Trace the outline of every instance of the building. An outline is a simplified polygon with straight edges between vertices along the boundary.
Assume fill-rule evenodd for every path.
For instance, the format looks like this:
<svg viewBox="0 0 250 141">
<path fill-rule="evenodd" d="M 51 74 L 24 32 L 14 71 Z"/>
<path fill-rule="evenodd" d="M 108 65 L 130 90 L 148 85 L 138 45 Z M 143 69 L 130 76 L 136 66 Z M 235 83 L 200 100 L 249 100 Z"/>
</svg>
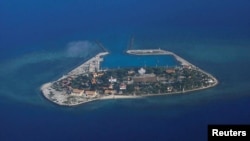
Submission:
<svg viewBox="0 0 250 141">
<path fill-rule="evenodd" d="M 157 78 L 155 74 L 145 74 L 141 76 L 137 76 L 133 77 L 133 81 L 136 83 L 137 82 L 157 82 Z"/>
<path fill-rule="evenodd" d="M 120 90 L 126 90 L 126 84 L 122 83 L 120 85 Z"/>
<path fill-rule="evenodd" d="M 78 89 L 72 89 L 71 94 L 72 95 L 78 96 L 82 96 L 84 92 L 84 90 Z"/>
<path fill-rule="evenodd" d="M 166 68 L 166 73 L 171 74 L 171 73 L 175 73 L 175 69 L 173 68 L 168 68 L 167 70 Z"/>
<path fill-rule="evenodd" d="M 193 67 L 190 65 L 183 65 L 183 68 L 190 69 Z"/>
<path fill-rule="evenodd" d="M 105 74 L 102 72 L 97 72 L 99 73 L 95 72 L 94 71 L 93 76 L 94 78 L 103 76 Z"/>
<path fill-rule="evenodd" d="M 214 80 L 210 79 L 209 78 L 207 82 L 210 83 L 214 83 Z"/>
<path fill-rule="evenodd" d="M 110 77 L 109 82 L 113 83 L 117 82 L 117 79 L 112 77 L 111 75 L 111 79 Z"/>
<path fill-rule="evenodd" d="M 168 86 L 167 89 L 168 92 L 172 92 L 173 88 L 172 86 Z"/>
<path fill-rule="evenodd" d="M 98 93 L 96 91 L 92 91 L 89 90 L 85 91 L 85 95 L 88 96 L 94 96 Z"/>
<path fill-rule="evenodd" d="M 97 73 L 95 72 L 93 72 L 93 76 L 94 78 L 98 77 Z"/>
<path fill-rule="evenodd" d="M 104 94 L 116 94 L 117 93 L 116 90 L 106 90 L 105 89 Z"/>
<path fill-rule="evenodd" d="M 160 81 L 166 81 L 168 79 L 165 77 L 157 77 L 157 80 Z"/>
<path fill-rule="evenodd" d="M 97 83 L 95 78 L 94 77 L 91 81 L 92 84 L 96 84 Z"/>
<path fill-rule="evenodd" d="M 102 72 L 98 72 L 97 75 L 99 77 L 103 76 L 105 74 Z"/>
<path fill-rule="evenodd" d="M 94 63 L 90 63 L 89 66 L 89 70 L 87 71 L 91 72 L 95 72 L 96 68 L 95 69 L 95 64 Z"/>
<path fill-rule="evenodd" d="M 138 71 L 138 72 L 140 75 L 144 75 L 146 72 L 147 71 L 143 68 L 140 68 Z"/>
<path fill-rule="evenodd" d="M 131 75 L 135 73 L 135 71 L 134 70 L 130 70 L 129 72 L 128 70 L 128 75 Z"/>
<path fill-rule="evenodd" d="M 113 89 L 113 84 L 110 84 L 108 88 L 111 89 Z"/>
</svg>

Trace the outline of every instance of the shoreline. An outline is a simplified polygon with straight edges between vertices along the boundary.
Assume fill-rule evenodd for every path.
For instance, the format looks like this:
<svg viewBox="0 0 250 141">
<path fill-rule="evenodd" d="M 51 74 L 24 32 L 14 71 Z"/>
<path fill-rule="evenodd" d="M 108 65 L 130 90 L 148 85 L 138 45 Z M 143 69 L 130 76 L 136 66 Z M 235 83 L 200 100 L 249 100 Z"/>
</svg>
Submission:
<svg viewBox="0 0 250 141">
<path fill-rule="evenodd" d="M 99 100 L 105 100 L 120 99 L 128 99 L 141 98 L 145 96 L 129 95 L 115 95 L 101 96 L 97 97 L 97 98 L 85 101 L 84 101 L 77 103 L 64 104 L 60 102 L 58 102 L 51 100 L 50 96 L 49 98 L 49 93 L 47 91 L 51 85 L 52 83 L 53 82 L 50 82 L 43 84 L 40 89 L 41 89 L 42 92 L 44 97 L 50 101 L 58 105 L 63 106 L 75 106 L 86 103 Z"/>
<path fill-rule="evenodd" d="M 181 65 L 185 66 L 189 66 L 197 68 L 198 70 L 207 75 L 215 80 L 215 84 L 209 87 L 213 87 L 216 86 L 219 82 L 214 76 L 207 72 L 197 67 L 189 62 L 183 58 L 172 52 L 160 49 L 148 49 L 142 50 L 138 49 L 140 50 L 129 50 L 125 51 L 129 54 L 136 55 L 172 55 Z M 141 52 L 146 52 L 143 54 L 139 53 Z M 156 51 L 155 52 L 155 53 L 152 52 Z"/>
<path fill-rule="evenodd" d="M 174 57 L 177 61 L 181 63 L 181 65 L 186 65 L 195 66 L 189 62 L 181 57 L 172 52 L 160 49 L 148 49 L 142 50 L 138 49 L 140 50 L 127 50 L 126 53 L 134 55 L 169 55 L 174 56 Z"/>
<path fill-rule="evenodd" d="M 100 94 L 96 94 L 96 95 L 92 97 L 76 96 L 72 96 L 63 92 L 57 91 L 56 90 L 52 88 L 52 84 L 65 78 L 72 77 L 82 74 L 87 73 L 93 70 L 101 71 L 100 70 L 100 62 L 104 60 L 103 59 L 102 57 L 110 53 L 108 52 L 103 52 L 99 53 L 85 62 L 57 80 L 43 84 L 40 88 L 45 98 L 54 103 L 58 105 L 65 106 L 75 106 L 86 103 L 98 100 L 124 99 L 141 98 L 145 97 L 158 96 L 168 95 L 179 94 L 183 94 L 194 91 L 197 91 L 210 88 L 216 86 L 219 82 L 214 76 L 207 72 L 199 68 L 172 52 L 164 50 L 158 49 L 149 49 L 145 50 L 129 50 L 125 51 L 129 54 L 136 55 L 170 55 L 174 56 L 177 61 L 183 66 L 189 66 L 207 75 L 214 80 L 214 83 L 206 87 L 201 87 L 189 90 L 182 91 L 178 91 L 166 93 L 152 94 L 147 94 L 125 95 L 114 94 L 110 95 L 105 95 L 101 96 Z M 68 100 L 70 99 L 74 99 L 72 101 Z"/>
<path fill-rule="evenodd" d="M 54 103 L 61 106 L 75 106 L 90 102 L 100 100 L 107 100 L 124 99 L 129 99 L 140 98 L 144 98 L 156 96 L 166 96 L 178 94 L 184 94 L 189 93 L 194 91 L 198 91 L 214 87 L 214 86 L 218 85 L 218 81 L 215 81 L 217 82 L 213 85 L 208 87 L 198 88 L 190 90 L 187 90 L 183 92 L 184 91 L 173 92 L 167 93 L 151 94 L 144 94 L 128 95 L 114 95 L 102 96 L 95 99 L 90 100 L 82 102 L 70 104 L 66 104 L 60 103 L 53 101 L 43 92 L 42 92 L 45 98 Z M 51 83 L 50 81 L 49 83 L 43 84 L 45 85 Z M 41 89 L 45 89 L 43 88 L 41 87 Z"/>
</svg>

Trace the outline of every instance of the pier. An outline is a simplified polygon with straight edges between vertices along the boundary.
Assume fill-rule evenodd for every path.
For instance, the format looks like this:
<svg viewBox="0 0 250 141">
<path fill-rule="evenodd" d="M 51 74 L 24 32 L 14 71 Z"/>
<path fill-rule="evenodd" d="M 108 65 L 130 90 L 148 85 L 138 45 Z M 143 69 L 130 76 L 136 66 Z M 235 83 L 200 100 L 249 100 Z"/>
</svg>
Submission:
<svg viewBox="0 0 250 141">
<path fill-rule="evenodd" d="M 71 72 L 68 73 L 68 75 L 76 75 L 74 76 L 89 72 L 93 72 L 97 71 L 97 73 L 100 69 L 100 62 L 104 61 L 103 60 L 103 58 L 102 57 L 110 53 L 107 52 L 102 52 L 98 54 L 87 61 L 71 71 Z"/>
<path fill-rule="evenodd" d="M 103 45 L 100 41 L 97 40 L 95 41 L 98 46 L 105 52 L 109 52 L 108 51 Z"/>
<path fill-rule="evenodd" d="M 143 49 L 141 50 L 127 50 L 128 55 L 129 54 L 138 55 L 170 55 L 174 56 L 177 61 L 180 62 L 181 65 L 184 66 L 195 66 L 193 65 L 181 57 L 172 52 L 160 49 Z"/>
</svg>

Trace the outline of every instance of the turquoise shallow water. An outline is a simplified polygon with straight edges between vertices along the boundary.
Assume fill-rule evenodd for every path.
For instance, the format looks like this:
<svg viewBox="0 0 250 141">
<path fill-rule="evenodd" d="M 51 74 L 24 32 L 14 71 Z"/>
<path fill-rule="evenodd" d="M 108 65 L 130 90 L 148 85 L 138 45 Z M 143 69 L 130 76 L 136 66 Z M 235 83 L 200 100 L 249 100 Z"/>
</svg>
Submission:
<svg viewBox="0 0 250 141">
<path fill-rule="evenodd" d="M 124 54 L 119 53 L 117 54 L 112 54 L 111 52 L 111 54 L 104 57 L 104 60 L 101 65 L 102 68 L 110 68 L 135 67 L 145 67 L 149 66 L 153 67 L 158 66 L 174 66 L 178 65 L 178 63 L 173 56 L 161 55 L 147 56 L 143 56 Z"/>
</svg>

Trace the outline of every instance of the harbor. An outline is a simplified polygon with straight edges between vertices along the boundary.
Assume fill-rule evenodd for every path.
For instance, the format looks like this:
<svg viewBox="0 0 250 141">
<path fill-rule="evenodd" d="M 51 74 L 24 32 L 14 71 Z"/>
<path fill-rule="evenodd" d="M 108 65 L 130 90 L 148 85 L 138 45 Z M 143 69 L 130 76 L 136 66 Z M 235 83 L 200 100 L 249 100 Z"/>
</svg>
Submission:
<svg viewBox="0 0 250 141">
<path fill-rule="evenodd" d="M 173 90 L 172 86 L 167 88 L 167 92 L 156 92 L 158 93 L 153 92 L 144 94 L 144 92 L 140 93 L 131 92 L 130 94 L 122 94 L 126 88 L 127 84 L 129 86 L 131 82 L 124 82 L 126 81 L 120 83 L 120 93 L 116 90 L 112 89 L 112 83 L 116 82 L 116 78 L 112 79 L 112 76 L 111 76 L 109 89 L 105 90 L 105 94 L 97 90 L 82 90 L 78 88 L 72 88 L 71 84 L 73 79 L 78 79 L 79 76 L 88 76 L 93 74 L 93 77 L 91 81 L 92 85 L 96 83 L 98 77 L 104 75 L 103 70 L 100 70 L 100 65 L 103 60 L 104 56 L 110 54 L 107 52 L 102 52 L 93 57 L 74 69 L 67 74 L 60 78 L 56 81 L 47 83 L 42 86 L 41 90 L 45 98 L 59 105 L 69 106 L 73 106 L 96 100 L 118 99 L 137 98 L 151 96 L 164 95 L 179 94 L 199 90 L 206 89 L 214 86 L 218 84 L 218 80 L 210 74 L 200 69 L 194 65 L 190 63 L 181 57 L 172 52 L 160 49 L 148 49 L 146 50 L 127 50 L 126 53 L 133 55 L 170 55 L 174 56 L 176 60 L 180 63 L 181 68 L 176 70 L 188 69 L 186 70 L 192 70 L 207 76 L 207 80 L 204 84 L 208 83 L 209 85 L 197 87 L 191 89 L 185 90 L 184 87 L 179 90 Z M 152 84 L 158 81 L 160 82 L 158 76 L 157 77 L 153 74 L 146 74 L 148 75 L 143 75 L 139 77 L 133 77 L 134 81 L 142 82 L 144 83 L 147 78 L 145 77 L 154 77 L 149 81 L 149 85 L 153 79 L 154 82 Z M 58 90 L 57 86 L 54 84 L 64 87 L 62 90 Z M 123 89 L 122 85 L 126 85 Z M 104 89 L 105 84 L 102 86 Z"/>
</svg>

